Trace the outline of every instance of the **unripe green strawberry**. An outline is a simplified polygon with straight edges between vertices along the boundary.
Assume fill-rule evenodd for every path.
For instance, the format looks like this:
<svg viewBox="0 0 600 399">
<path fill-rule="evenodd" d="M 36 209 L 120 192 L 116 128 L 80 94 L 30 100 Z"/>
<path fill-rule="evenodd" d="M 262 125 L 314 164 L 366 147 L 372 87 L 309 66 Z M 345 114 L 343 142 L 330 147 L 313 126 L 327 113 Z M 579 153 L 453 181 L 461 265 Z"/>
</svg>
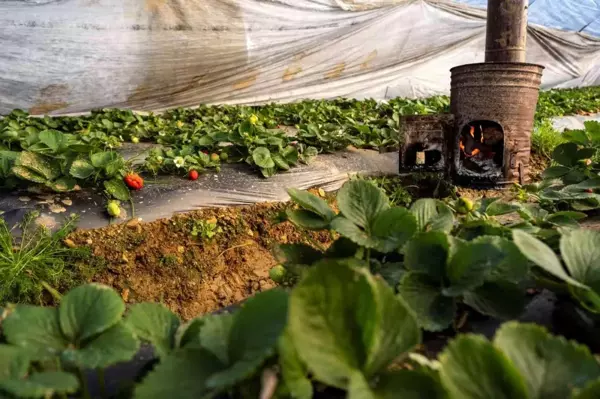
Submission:
<svg viewBox="0 0 600 399">
<path fill-rule="evenodd" d="M 469 199 L 468 198 L 460 197 L 457 201 L 457 203 L 456 208 L 459 213 L 465 214 L 470 212 L 473 210 L 474 206 L 473 202 Z"/>
<path fill-rule="evenodd" d="M 121 212 L 120 205 L 119 201 L 113 200 L 109 202 L 107 206 L 107 211 L 110 216 L 115 217 L 119 217 Z"/>
<path fill-rule="evenodd" d="M 228 154 L 226 152 L 222 152 L 220 155 L 220 159 L 223 161 L 227 161 L 228 157 Z"/>
<path fill-rule="evenodd" d="M 131 138 L 131 142 L 136 144 L 139 143 L 139 138 L 135 136 L 132 136 Z"/>
<path fill-rule="evenodd" d="M 275 282 L 280 284 L 284 281 L 286 274 L 287 276 L 287 271 L 283 265 L 277 265 L 270 269 L 269 273 L 269 277 Z"/>
</svg>

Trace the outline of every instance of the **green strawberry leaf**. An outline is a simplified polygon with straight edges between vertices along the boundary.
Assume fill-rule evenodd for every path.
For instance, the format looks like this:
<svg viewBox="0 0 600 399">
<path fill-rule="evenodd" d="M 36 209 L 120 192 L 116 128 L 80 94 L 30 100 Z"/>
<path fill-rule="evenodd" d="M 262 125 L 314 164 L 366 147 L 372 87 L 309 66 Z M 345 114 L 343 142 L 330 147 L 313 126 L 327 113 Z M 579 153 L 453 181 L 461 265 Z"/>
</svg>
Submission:
<svg viewBox="0 0 600 399">
<path fill-rule="evenodd" d="M 229 364 L 230 362 L 228 349 L 229 335 L 235 319 L 235 314 L 221 314 L 219 315 L 208 315 L 203 318 L 203 324 L 199 332 L 198 338 L 200 346 L 214 354 L 223 364 Z"/>
<path fill-rule="evenodd" d="M 52 182 L 48 182 L 47 185 L 55 191 L 58 192 L 68 192 L 73 190 L 77 184 L 76 180 L 68 176 L 63 176 Z"/>
<path fill-rule="evenodd" d="M 70 175 L 76 178 L 81 179 L 85 179 L 92 175 L 96 171 L 93 165 L 87 161 L 83 159 L 78 159 L 73 162 L 69 171 Z"/>
<path fill-rule="evenodd" d="M 374 387 L 370 386 L 362 374 L 356 373 L 351 377 L 350 386 L 348 390 L 348 399 L 393 399 L 397 398 L 408 399 L 447 399 L 447 395 L 440 383 L 432 374 L 423 371 L 403 370 L 389 372 L 378 376 L 377 383 Z"/>
<path fill-rule="evenodd" d="M 392 359 L 414 347 L 420 341 L 420 333 L 413 315 L 402 301 L 394 299 L 391 289 L 373 278 L 365 269 L 348 266 L 348 262 L 344 261 L 325 260 L 310 269 L 302 281 L 295 288 L 290 299 L 289 332 L 300 358 L 306 365 L 316 379 L 329 385 L 344 389 L 353 373 L 362 372 L 368 377 L 382 368 Z"/>
<path fill-rule="evenodd" d="M 29 369 L 30 359 L 26 350 L 20 347 L 4 344 L 0 344 L 0 381 L 14 378 L 15 379 L 19 379 L 25 377 Z"/>
<path fill-rule="evenodd" d="M 61 175 L 61 169 L 59 164 L 55 160 L 33 152 L 23 151 L 19 155 L 15 161 L 15 167 L 21 166 L 33 172 L 34 174 L 43 176 L 47 180 L 53 180 Z M 21 168 L 16 169 L 21 170 Z"/>
<path fill-rule="evenodd" d="M 84 341 L 107 330 L 119 322 L 125 309 L 125 305 L 119 294 L 110 287 L 98 284 L 87 284 L 78 287 L 68 292 L 62 299 L 58 308 L 59 316 L 59 321 L 63 335 L 71 342 L 76 343 Z"/>
<path fill-rule="evenodd" d="M 336 215 L 325 200 L 307 191 L 291 188 L 286 191 L 293 201 L 299 205 L 304 209 L 312 212 L 320 216 L 327 221 L 331 221 Z"/>
<path fill-rule="evenodd" d="M 39 140 L 49 148 L 55 153 L 63 151 L 68 146 L 68 142 L 67 137 L 64 133 L 54 130 L 44 130 L 39 133 Z"/>
<path fill-rule="evenodd" d="M 454 225 L 454 216 L 452 210 L 445 204 L 438 200 L 426 198 L 417 200 L 411 207 L 410 210 L 416 217 L 418 229 L 421 231 L 441 231 L 449 233 L 452 229 Z"/>
<path fill-rule="evenodd" d="M 374 248 L 379 251 L 385 253 L 392 252 L 401 249 L 408 240 L 414 235 L 418 228 L 416 219 L 412 213 L 403 208 L 395 207 L 383 211 L 378 214 L 372 224 L 371 232 L 374 243 Z"/>
<path fill-rule="evenodd" d="M 597 399 L 600 395 L 600 379 L 598 379 L 588 384 L 583 388 L 579 389 L 575 389 L 571 399 Z"/>
<path fill-rule="evenodd" d="M 404 249 L 405 256 L 404 261 L 406 269 L 427 273 L 439 280 L 445 277 L 445 268 L 450 256 L 450 242 L 447 234 L 437 231 L 424 232 L 417 235 L 407 243 Z"/>
<path fill-rule="evenodd" d="M 276 153 L 271 156 L 274 163 L 276 167 L 282 170 L 289 170 L 290 168 L 289 164 L 288 163 L 282 156 L 282 155 Z"/>
<path fill-rule="evenodd" d="M 27 167 L 21 166 L 13 166 L 11 170 L 14 175 L 21 179 L 31 181 L 35 183 L 46 183 L 47 181 L 46 177 L 39 173 Z"/>
<path fill-rule="evenodd" d="M 110 163 L 120 156 L 112 151 L 105 151 L 103 152 L 99 152 L 95 153 L 90 156 L 90 160 L 93 167 L 98 168 L 104 168 Z"/>
<path fill-rule="evenodd" d="M 60 328 L 57 308 L 46 308 L 27 305 L 18 305 L 6 318 L 2 323 L 2 329 L 8 343 L 23 348 L 35 358 L 42 358 L 54 356 L 67 347 L 68 342 L 63 336 Z"/>
<path fill-rule="evenodd" d="M 287 321 L 288 303 L 288 294 L 284 291 L 275 289 L 260 293 L 248 300 L 235 315 L 229 333 L 227 344 L 228 363 L 229 367 L 225 370 L 210 377 L 207 382 L 207 386 L 219 389 L 231 386 L 248 378 L 255 373 L 266 359 L 274 354 L 277 343 L 284 330 Z"/>
<path fill-rule="evenodd" d="M 578 229 L 569 231 L 561 237 L 560 244 L 561 253 L 570 275 L 574 279 L 590 288 L 596 296 L 600 295 L 600 232 L 589 230 Z M 594 310 L 600 313 L 600 307 Z M 600 301 L 600 296 L 597 301 L 596 302 Z"/>
<path fill-rule="evenodd" d="M 104 185 L 105 189 L 109 195 L 121 201 L 128 201 L 131 197 L 130 191 L 122 179 L 118 178 L 114 178 L 111 180 L 104 181 Z"/>
<path fill-rule="evenodd" d="M 338 206 L 343 216 L 355 224 L 369 231 L 373 222 L 379 213 L 390 208 L 388 199 L 382 191 L 372 184 L 364 180 L 352 180 L 343 185 L 337 196 Z"/>
<path fill-rule="evenodd" d="M 126 324 L 138 338 L 150 342 L 156 350 L 160 358 L 166 356 L 174 348 L 176 332 L 180 324 L 179 318 L 172 312 L 162 304 L 154 303 L 140 303 L 132 306 L 129 311 L 125 320 Z"/>
<path fill-rule="evenodd" d="M 175 348 L 183 348 L 189 345 L 193 345 L 200 348 L 200 332 L 203 326 L 205 321 L 205 317 L 200 316 L 195 318 L 191 320 L 186 323 L 180 325 L 176 332 L 175 337 Z"/>
<path fill-rule="evenodd" d="M 454 299 L 446 296 L 442 295 L 442 289 L 441 282 L 425 273 L 409 271 L 403 276 L 398 287 L 399 294 L 413 311 L 418 321 L 420 327 L 429 331 L 440 331 L 445 329 L 453 322 L 456 312 L 456 304 Z"/>
<path fill-rule="evenodd" d="M 286 332 L 280 337 L 278 345 L 279 363 L 283 381 L 289 392 L 292 398 L 303 399 L 311 399 L 313 396 L 313 389 L 312 384 L 308 377 L 308 371 L 306 365 L 301 361 L 289 332 Z"/>
<path fill-rule="evenodd" d="M 184 349 L 178 349 L 163 359 L 146 377 L 140 384 L 136 386 L 134 398 L 139 399 L 162 399 L 166 398 L 193 399 L 213 397 L 216 392 L 206 385 L 208 378 L 212 375 L 221 371 L 225 367 L 212 353 L 200 348 L 188 348 Z"/>
<path fill-rule="evenodd" d="M 0 381 L 0 390 L 4 391 L 19 398 L 29 398 L 52 397 L 56 394 L 68 394 L 75 393 L 79 387 L 79 380 L 72 374 L 61 371 L 47 371 L 34 373 L 25 379 L 15 379 L 4 381 Z"/>
<path fill-rule="evenodd" d="M 504 259 L 504 254 L 501 249 L 487 242 L 472 241 L 472 242 L 462 244 L 453 255 L 446 269 L 446 274 L 451 285 L 443 290 L 445 295 L 454 296 L 460 295 L 481 285 L 490 276 L 493 271 Z"/>
<path fill-rule="evenodd" d="M 466 292 L 463 299 L 465 303 L 484 315 L 489 315 L 501 319 L 514 319 L 521 315 L 524 309 L 526 301 L 524 289 L 513 282 L 497 280 L 485 283 L 472 291 Z"/>
<path fill-rule="evenodd" d="M 587 289 L 588 287 L 569 276 L 563 267 L 559 259 L 555 254 L 553 250 L 541 241 L 526 232 L 518 230 L 513 230 L 513 240 L 519 249 L 523 254 L 525 256 L 543 270 L 560 279 L 578 288 Z"/>
<path fill-rule="evenodd" d="M 275 164 L 271 156 L 269 149 L 265 147 L 257 147 L 252 153 L 252 158 L 254 162 L 259 168 L 266 169 L 274 168 Z"/>
<path fill-rule="evenodd" d="M 139 342 L 130 330 L 125 326 L 123 322 L 119 322 L 95 337 L 78 348 L 65 350 L 60 356 L 64 363 L 77 365 L 77 367 L 93 369 L 98 368 L 104 368 L 117 363 L 131 360 L 135 355 L 139 348 Z"/>
<path fill-rule="evenodd" d="M 470 334 L 466 334 L 452 340 L 446 347 L 440 356 L 441 368 L 440 372 L 442 383 L 452 398 L 471 399 L 505 399 L 528 398 L 526 382 L 520 374 L 518 369 L 511 363 L 510 359 L 483 337 Z"/>
<path fill-rule="evenodd" d="M 311 211 L 303 209 L 296 210 L 292 210 L 288 209 L 286 212 L 287 219 L 296 226 L 302 228 L 309 230 L 321 230 L 328 229 L 331 222 L 319 215 Z"/>
<path fill-rule="evenodd" d="M 503 325 L 498 331 L 494 339 L 494 345 L 505 353 L 523 377 L 526 384 L 528 393 L 527 397 L 534 399 L 558 399 L 567 398 L 574 387 L 581 388 L 600 377 L 600 365 L 586 346 L 549 334 L 543 327 L 531 324 L 522 324 L 511 322 Z"/>
</svg>

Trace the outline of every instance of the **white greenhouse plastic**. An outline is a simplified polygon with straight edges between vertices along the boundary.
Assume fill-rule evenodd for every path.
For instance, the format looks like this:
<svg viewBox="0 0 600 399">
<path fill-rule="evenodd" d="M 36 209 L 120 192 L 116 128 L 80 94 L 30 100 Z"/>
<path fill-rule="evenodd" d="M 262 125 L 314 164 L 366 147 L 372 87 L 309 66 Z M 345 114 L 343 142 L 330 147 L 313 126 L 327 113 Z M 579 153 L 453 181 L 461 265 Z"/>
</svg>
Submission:
<svg viewBox="0 0 600 399">
<path fill-rule="evenodd" d="M 105 107 L 124 107 L 139 110 L 154 110 L 205 103 L 241 103 L 284 102 L 307 98 L 345 97 L 386 99 L 399 96 L 417 97 L 449 93 L 450 67 L 484 60 L 485 44 L 485 0 L 438 1 L 430 0 L 55 0 L 3 0 L 0 7 L 0 115 L 18 107 L 36 114 L 65 114 Z M 546 66 L 542 88 L 600 85 L 600 0 L 530 0 L 527 61 Z"/>
</svg>

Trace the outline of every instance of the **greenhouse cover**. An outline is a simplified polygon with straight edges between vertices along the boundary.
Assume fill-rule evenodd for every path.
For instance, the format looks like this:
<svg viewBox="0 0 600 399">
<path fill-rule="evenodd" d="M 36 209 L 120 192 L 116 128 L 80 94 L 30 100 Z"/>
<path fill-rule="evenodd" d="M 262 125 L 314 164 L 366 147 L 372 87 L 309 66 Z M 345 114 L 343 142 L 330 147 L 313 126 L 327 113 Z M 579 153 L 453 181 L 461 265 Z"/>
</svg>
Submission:
<svg viewBox="0 0 600 399">
<path fill-rule="evenodd" d="M 441 1 L 433 0 L 50 0 L 3 0 L 0 6 L 0 115 L 18 107 L 36 114 L 67 114 L 105 107 L 121 107 L 139 110 L 154 110 L 205 103 L 244 104 L 293 101 L 298 99 L 343 97 L 386 99 L 399 96 L 418 97 L 449 93 L 450 67 L 483 61 L 485 49 L 486 0 Z M 527 61 L 545 65 L 543 88 L 600 85 L 600 0 L 530 0 Z"/>
</svg>

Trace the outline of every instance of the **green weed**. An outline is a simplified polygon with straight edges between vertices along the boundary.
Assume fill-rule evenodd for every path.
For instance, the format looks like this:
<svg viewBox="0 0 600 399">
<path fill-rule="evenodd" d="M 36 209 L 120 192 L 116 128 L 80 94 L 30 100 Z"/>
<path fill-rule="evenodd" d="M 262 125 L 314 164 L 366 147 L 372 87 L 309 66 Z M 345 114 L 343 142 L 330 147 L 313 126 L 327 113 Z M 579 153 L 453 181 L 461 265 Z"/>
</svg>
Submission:
<svg viewBox="0 0 600 399">
<path fill-rule="evenodd" d="M 160 264 L 164 266 L 174 266 L 178 264 L 178 260 L 177 256 L 170 254 L 166 254 L 168 255 L 163 255 L 160 259 Z"/>
<path fill-rule="evenodd" d="M 549 159 L 551 158 L 554 149 L 565 141 L 561 133 L 555 129 L 549 119 L 545 119 L 535 125 L 531 140 L 532 142 L 532 151 L 533 151 Z"/>
<path fill-rule="evenodd" d="M 88 250 L 83 248 L 70 248 L 64 245 L 63 241 L 75 227 L 77 216 L 72 216 L 55 232 L 51 232 L 45 227 L 35 223 L 38 212 L 31 212 L 25 216 L 23 220 L 18 226 L 22 232 L 18 239 L 13 233 L 15 229 L 9 229 L 5 220 L 0 218 L 0 280 L 2 284 L 0 288 L 0 303 L 9 302 L 43 303 L 44 285 L 56 288 L 72 285 L 75 273 L 68 266 L 71 260 L 80 259 L 89 255 Z"/>
<path fill-rule="evenodd" d="M 399 178 L 385 176 L 377 177 L 366 179 L 370 182 L 382 190 L 389 198 L 390 205 L 395 206 L 409 206 L 413 202 L 413 198 L 406 186 L 404 186 Z"/>
<path fill-rule="evenodd" d="M 210 240 L 218 234 L 222 233 L 223 231 L 221 227 L 217 226 L 217 222 L 216 219 L 211 219 L 207 220 L 194 220 L 190 234 L 194 237 L 199 238 L 203 240 Z"/>
</svg>

